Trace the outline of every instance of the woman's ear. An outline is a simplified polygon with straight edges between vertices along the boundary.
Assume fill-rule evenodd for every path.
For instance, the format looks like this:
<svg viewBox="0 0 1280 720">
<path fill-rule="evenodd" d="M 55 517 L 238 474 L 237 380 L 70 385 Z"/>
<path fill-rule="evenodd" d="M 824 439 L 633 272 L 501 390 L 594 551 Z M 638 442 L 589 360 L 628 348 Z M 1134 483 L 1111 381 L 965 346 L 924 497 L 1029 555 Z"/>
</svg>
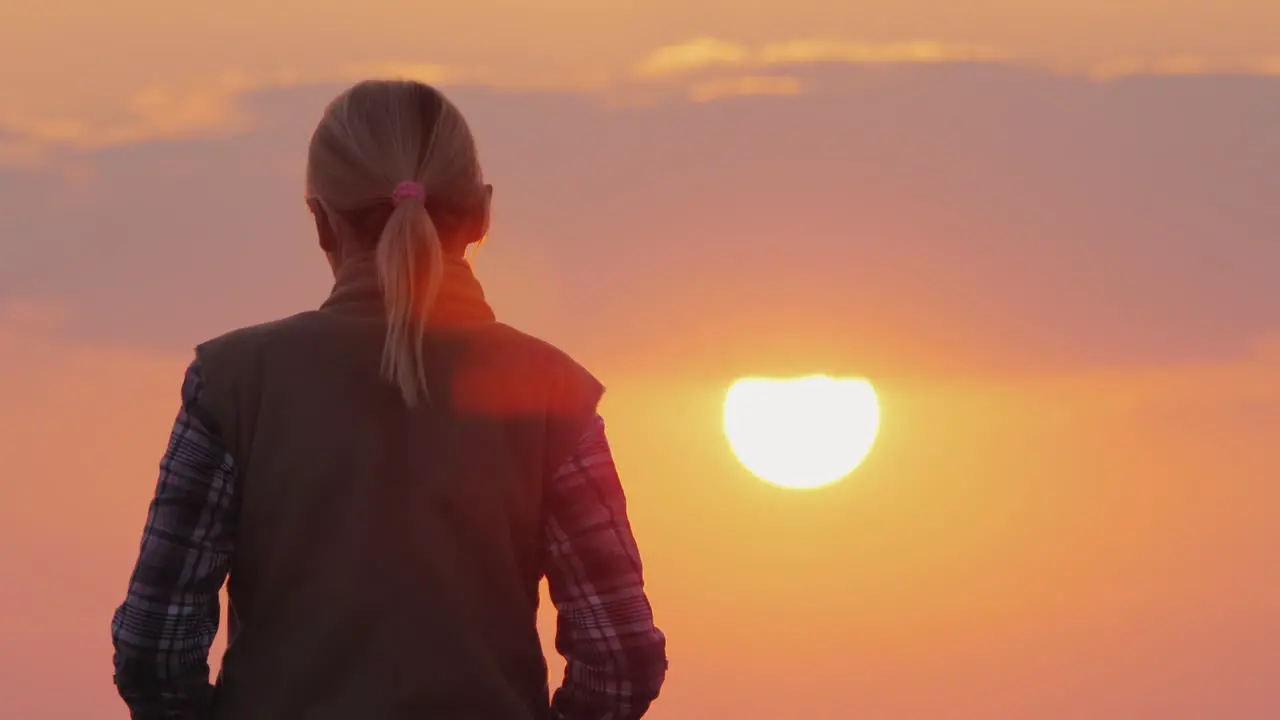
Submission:
<svg viewBox="0 0 1280 720">
<path fill-rule="evenodd" d="M 482 201 L 481 222 L 478 235 L 476 240 L 480 241 L 487 237 L 490 229 L 491 220 L 493 185 L 485 185 Z"/>
<path fill-rule="evenodd" d="M 309 200 L 308 204 L 315 220 L 319 245 L 324 252 L 331 254 L 337 253 L 339 249 L 338 239 L 328 215 L 323 206 L 318 200 Z"/>
</svg>

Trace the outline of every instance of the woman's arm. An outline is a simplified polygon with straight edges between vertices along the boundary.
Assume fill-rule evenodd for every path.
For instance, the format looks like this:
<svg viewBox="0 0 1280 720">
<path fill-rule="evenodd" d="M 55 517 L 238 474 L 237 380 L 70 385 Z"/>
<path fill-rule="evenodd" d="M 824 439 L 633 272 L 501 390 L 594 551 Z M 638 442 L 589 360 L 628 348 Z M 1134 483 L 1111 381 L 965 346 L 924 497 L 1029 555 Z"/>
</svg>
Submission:
<svg viewBox="0 0 1280 720">
<path fill-rule="evenodd" d="M 651 607 L 645 593 L 639 552 L 627 518 L 625 498 L 600 418 L 595 419 L 574 456 L 551 479 L 547 493 L 546 536 L 550 594 L 558 612 L 556 648 L 567 660 L 564 683 L 554 696 L 553 711 L 566 720 L 634 720 L 642 717 L 658 694 L 667 670 L 664 635 L 654 624 Z"/>
<path fill-rule="evenodd" d="M 209 712 L 210 693 L 208 655 L 220 622 L 219 592 L 228 573 L 236 526 L 236 472 L 230 456 L 202 418 L 200 403 L 202 380 L 197 362 L 190 364 L 182 387 L 182 404 L 161 464 L 158 483 L 149 510 L 139 554 L 124 603 L 115 611 L 112 624 L 116 686 L 135 720 L 158 718 L 199 719 Z"/>
</svg>

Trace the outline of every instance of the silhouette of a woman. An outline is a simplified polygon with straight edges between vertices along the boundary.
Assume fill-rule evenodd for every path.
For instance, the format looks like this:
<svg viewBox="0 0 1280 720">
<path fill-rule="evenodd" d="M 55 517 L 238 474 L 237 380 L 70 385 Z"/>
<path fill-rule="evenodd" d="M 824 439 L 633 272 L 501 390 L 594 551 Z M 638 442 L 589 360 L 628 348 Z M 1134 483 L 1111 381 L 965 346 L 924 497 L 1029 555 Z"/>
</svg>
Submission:
<svg viewBox="0 0 1280 720">
<path fill-rule="evenodd" d="M 310 141 L 306 198 L 336 281 L 321 308 L 227 334 L 200 345 L 184 381 L 182 398 L 126 598 L 114 615 L 115 681 L 134 718 L 514 720 L 640 718 L 657 695 L 667 667 L 664 636 L 654 625 L 620 484 L 596 407 L 604 389 L 586 370 L 552 346 L 496 321 L 463 251 L 488 231 L 492 188 L 483 182 L 473 137 L 459 110 L 436 89 L 413 81 L 370 81 L 352 87 L 330 103 Z M 552 696 L 535 624 L 539 582 L 545 576 L 558 611 L 557 648 L 568 660 L 564 684 Z M 225 580 L 228 592 L 228 646 L 216 684 L 209 683 L 208 653 L 220 621 L 219 592 Z"/>
</svg>

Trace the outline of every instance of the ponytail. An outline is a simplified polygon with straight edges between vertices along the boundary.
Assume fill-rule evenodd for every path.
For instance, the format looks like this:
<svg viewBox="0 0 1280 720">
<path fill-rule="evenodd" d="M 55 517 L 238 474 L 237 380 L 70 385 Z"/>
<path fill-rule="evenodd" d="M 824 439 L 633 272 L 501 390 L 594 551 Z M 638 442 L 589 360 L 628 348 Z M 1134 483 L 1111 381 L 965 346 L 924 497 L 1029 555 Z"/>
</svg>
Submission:
<svg viewBox="0 0 1280 720">
<path fill-rule="evenodd" d="M 378 238 L 374 255 L 383 295 L 387 324 L 381 363 L 381 375 L 397 387 L 409 407 L 429 400 L 423 343 L 429 317 L 442 283 L 444 259 L 440 231 L 426 209 L 426 194 L 446 207 L 468 201 L 482 184 L 474 139 L 460 111 L 436 89 L 413 81 L 367 81 L 354 86 L 331 101 L 313 135 L 308 154 L 307 193 L 340 216 L 389 201 L 395 205 Z"/>
<path fill-rule="evenodd" d="M 420 199 L 410 198 L 397 204 L 383 230 L 376 248 L 376 264 L 383 292 L 387 323 L 381 366 L 383 376 L 398 387 L 406 403 L 412 408 L 421 400 L 429 402 L 423 344 L 428 318 L 442 282 L 443 254 L 438 231 Z"/>
</svg>

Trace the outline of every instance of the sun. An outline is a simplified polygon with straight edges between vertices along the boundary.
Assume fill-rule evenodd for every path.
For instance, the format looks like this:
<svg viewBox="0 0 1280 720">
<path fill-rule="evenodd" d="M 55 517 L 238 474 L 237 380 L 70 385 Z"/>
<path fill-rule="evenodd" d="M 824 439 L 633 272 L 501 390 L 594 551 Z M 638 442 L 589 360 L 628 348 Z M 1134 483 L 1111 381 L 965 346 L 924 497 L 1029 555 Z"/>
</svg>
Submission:
<svg viewBox="0 0 1280 720">
<path fill-rule="evenodd" d="M 724 406 L 724 429 L 731 449 L 747 470 L 768 483 L 792 489 L 813 489 L 834 483 L 853 472 L 867 457 L 878 434 L 880 422 L 879 402 L 873 386 L 864 378 L 833 378 L 822 374 L 796 378 L 742 378 L 733 383 L 726 395 Z"/>
</svg>

